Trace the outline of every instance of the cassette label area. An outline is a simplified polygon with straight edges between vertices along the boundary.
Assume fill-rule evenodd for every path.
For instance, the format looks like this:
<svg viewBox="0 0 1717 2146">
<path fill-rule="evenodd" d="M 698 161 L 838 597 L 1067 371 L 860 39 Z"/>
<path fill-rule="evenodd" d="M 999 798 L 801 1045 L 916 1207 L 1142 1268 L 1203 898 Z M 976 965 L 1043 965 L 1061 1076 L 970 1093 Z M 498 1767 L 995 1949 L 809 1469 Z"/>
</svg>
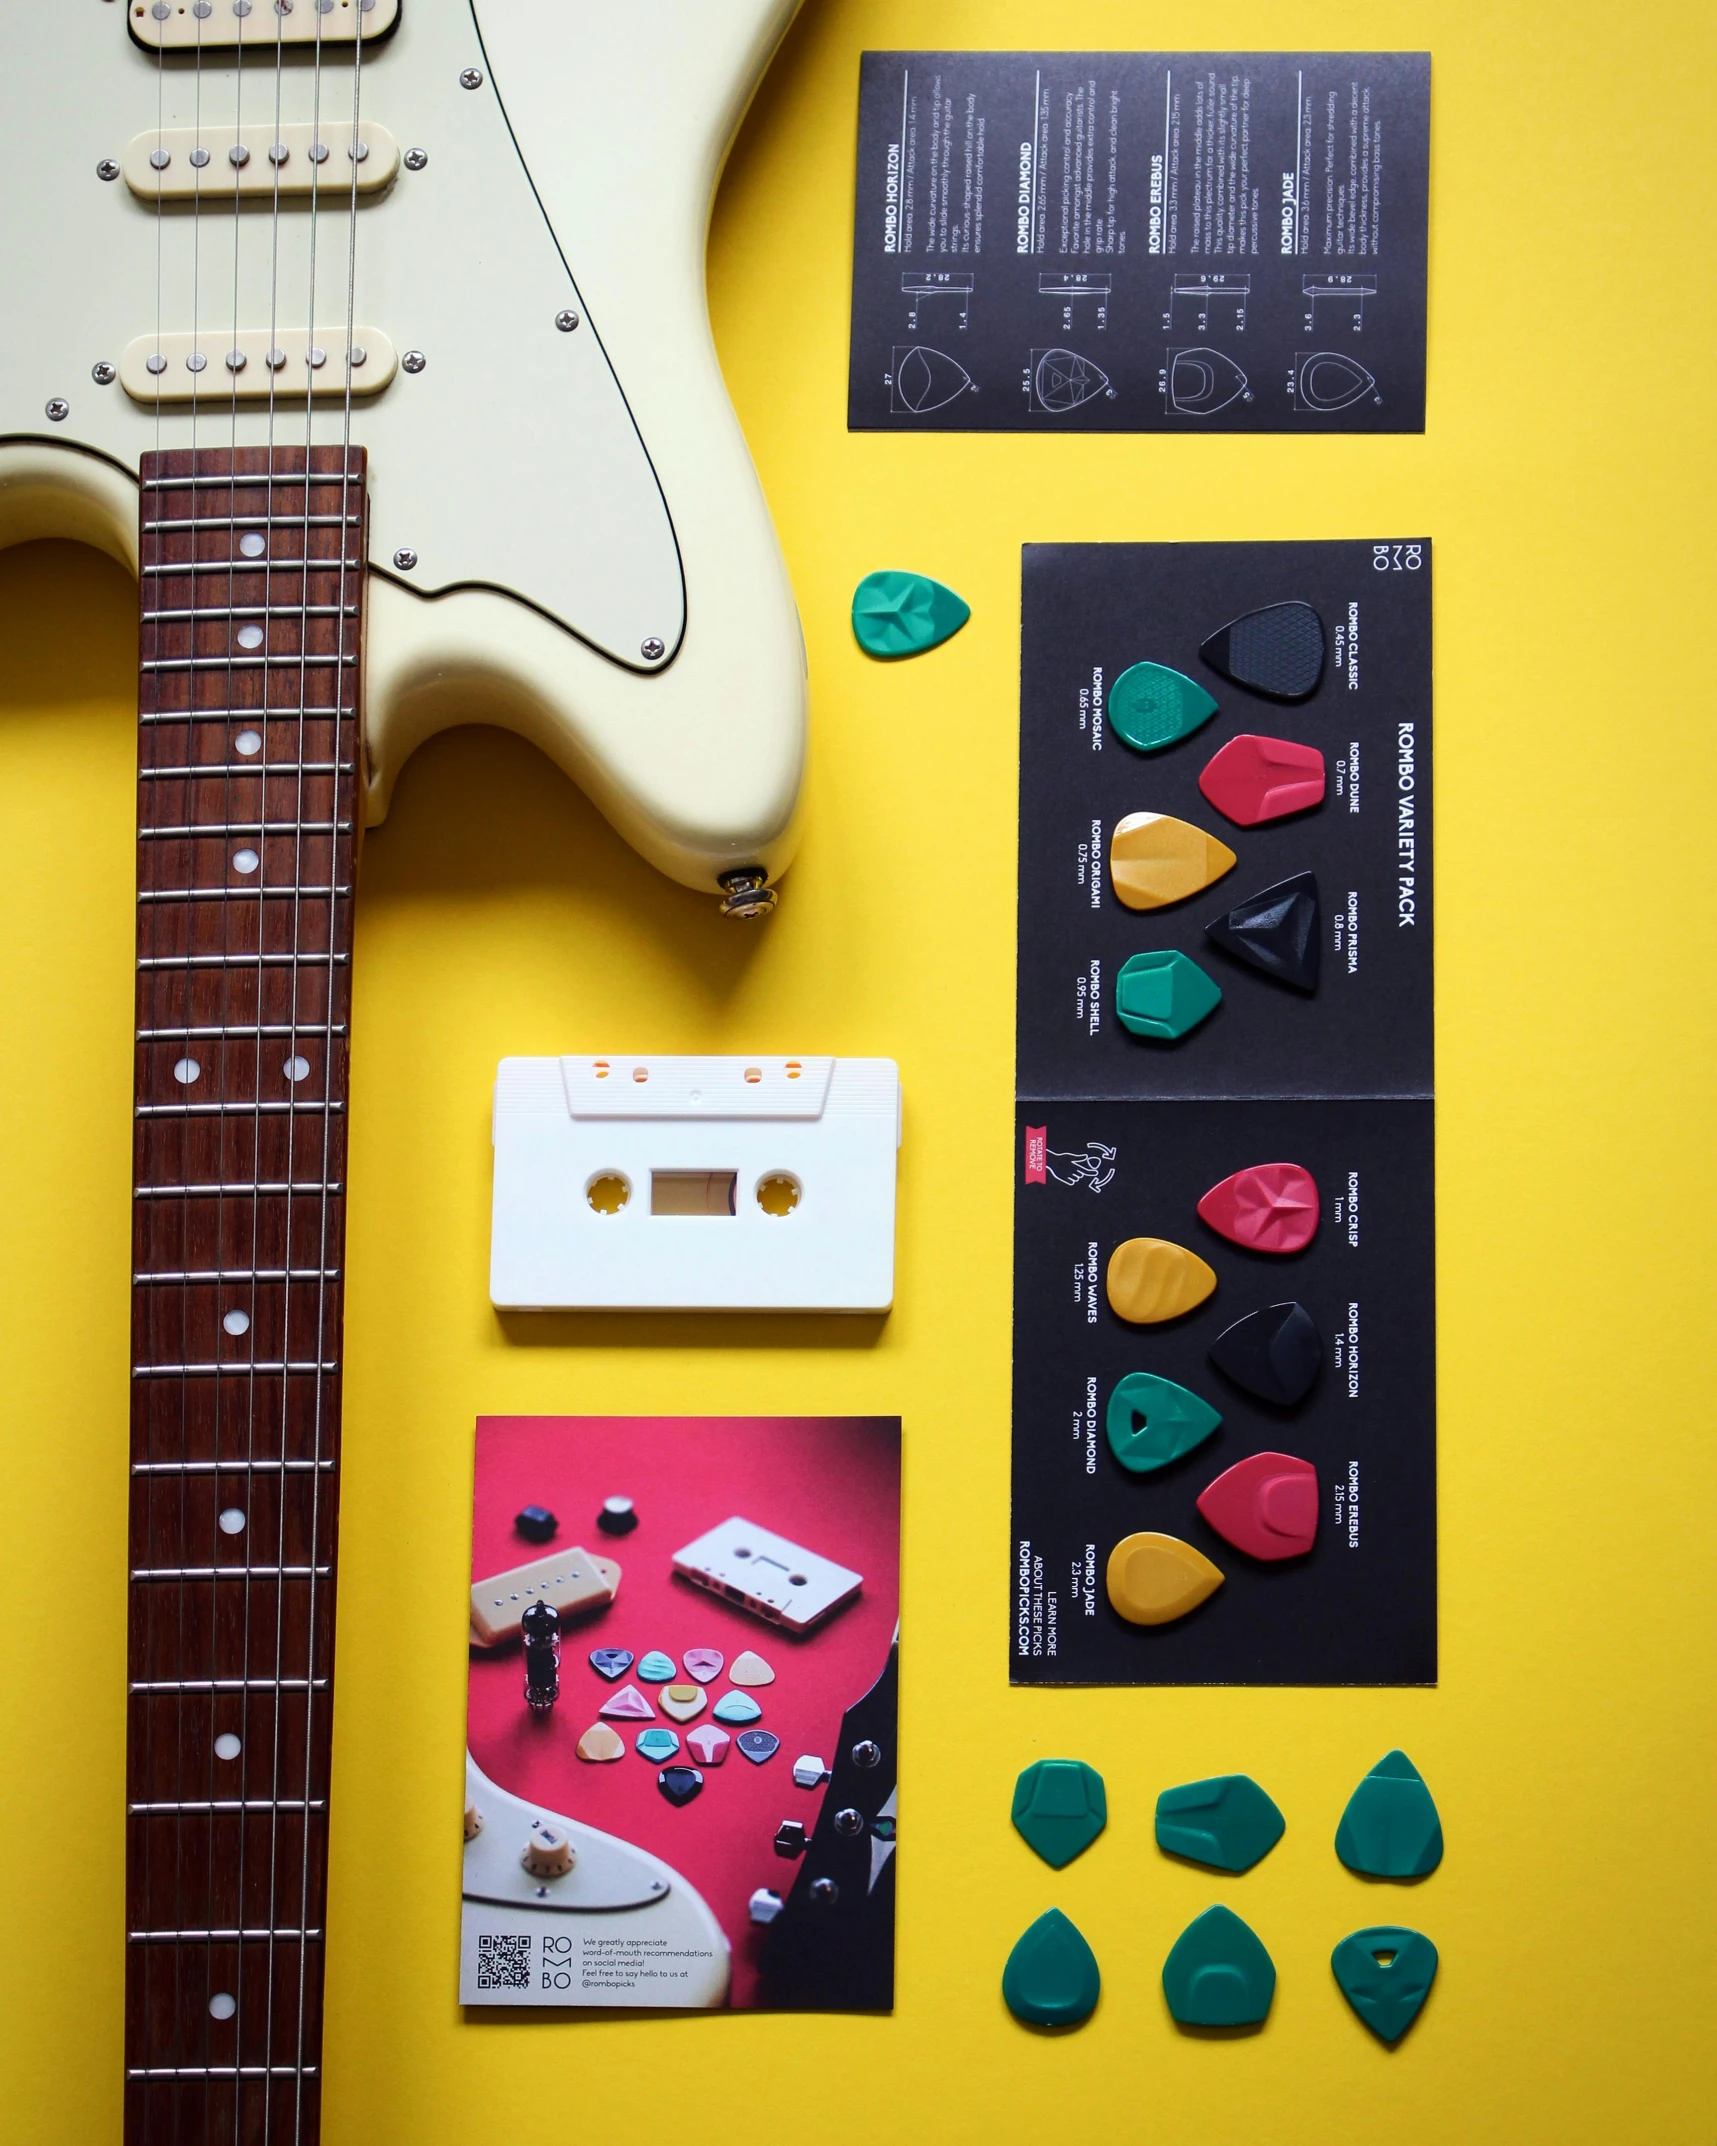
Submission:
<svg viewBox="0 0 1717 2146">
<path fill-rule="evenodd" d="M 902 1136 L 899 1068 L 885 1059 L 618 1056 L 510 1059 L 500 1065 L 495 1092 L 491 1299 L 499 1309 L 724 1309 L 884 1311 L 892 1304 L 897 1150 Z"/>
</svg>

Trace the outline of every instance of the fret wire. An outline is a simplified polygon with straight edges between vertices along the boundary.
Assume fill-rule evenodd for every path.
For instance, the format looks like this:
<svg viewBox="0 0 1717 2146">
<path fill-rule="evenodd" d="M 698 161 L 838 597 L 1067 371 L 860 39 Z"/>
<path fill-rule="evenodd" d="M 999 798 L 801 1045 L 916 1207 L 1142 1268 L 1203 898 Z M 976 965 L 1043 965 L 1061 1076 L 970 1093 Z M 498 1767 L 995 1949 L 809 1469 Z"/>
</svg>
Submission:
<svg viewBox="0 0 1717 2146">
<path fill-rule="evenodd" d="M 139 1029 L 135 1033 L 138 1040 L 174 1040 L 221 1039 L 235 1037 L 290 1037 L 307 1033 L 307 1024 L 300 1022 L 291 1023 L 237 1024 L 218 1026 L 180 1026 Z M 318 1022 L 313 1024 L 315 1035 L 346 1036 L 348 1024 Z"/>
<path fill-rule="evenodd" d="M 301 650 L 294 652 L 265 652 L 256 654 L 177 658 L 150 658 L 141 662 L 140 671 L 152 675 L 178 671 L 221 670 L 235 671 L 300 667 L 311 669 L 356 665 L 357 652 L 317 653 Z"/>
<path fill-rule="evenodd" d="M 294 1280 L 333 1279 L 340 1275 L 340 1268 L 293 1267 L 289 1269 L 273 1268 L 202 1269 L 139 1271 L 133 1275 L 133 1286 L 168 1284 L 239 1282 L 273 1283 Z"/>
<path fill-rule="evenodd" d="M 251 1928 L 230 1927 L 225 1928 L 142 1930 L 127 1931 L 128 1942 L 137 1943 L 165 1942 L 241 1942 L 247 1940 L 266 1940 L 270 1938 L 319 1943 L 323 1934 L 319 1928 L 311 1929 L 255 1927 Z"/>
<path fill-rule="evenodd" d="M 162 904 L 199 901 L 284 900 L 319 898 L 347 898 L 352 892 L 350 885 L 301 886 L 286 884 L 260 884 L 254 887 L 170 889 L 141 891 L 137 897 L 139 904 L 151 903 Z"/>
<path fill-rule="evenodd" d="M 274 2077 L 307 2078 L 319 2076 L 319 2067 L 313 2064 L 275 2064 L 269 2065 L 146 2067 L 127 2067 L 126 2078 L 141 2081 L 193 2078 L 255 2078 Z"/>
<path fill-rule="evenodd" d="M 271 495 L 281 489 L 303 489 L 306 483 L 336 493 L 346 492 L 362 470 L 355 468 L 327 473 L 300 471 L 253 475 L 217 472 L 148 478 L 141 481 L 142 491 L 192 490 L 225 486 L 242 490 L 261 490 Z M 290 519 L 294 511 L 288 508 L 280 518 Z"/>
<path fill-rule="evenodd" d="M 283 517 L 260 514 L 223 517 L 198 515 L 190 518 L 170 518 L 141 521 L 140 526 L 145 533 L 184 531 L 193 532 L 204 529 L 284 526 L 288 532 L 305 527 L 353 527 L 361 525 L 363 517 L 359 515 L 289 513 Z"/>
<path fill-rule="evenodd" d="M 308 1690 L 327 1690 L 331 1684 L 329 1679 L 242 1677 L 213 1679 L 133 1681 L 127 1687 L 132 1694 L 240 1692 L 255 1689 Z"/>
<path fill-rule="evenodd" d="M 174 607 L 142 611 L 139 618 L 146 622 L 169 622 L 204 619 L 287 618 L 355 617 L 359 615 L 358 605 L 281 605 Z"/>
<path fill-rule="evenodd" d="M 291 1799 L 236 1798 L 232 1799 L 163 1799 L 128 1802 L 128 1815 L 144 1815 L 157 1812 L 184 1812 L 207 1813 L 243 1812 L 249 1810 L 323 1812 L 327 1807 L 325 1799 Z"/>
<path fill-rule="evenodd" d="M 242 1377 L 253 1375 L 332 1375 L 341 1369 L 337 1361 L 315 1361 L 234 1359 L 229 1361 L 172 1363 L 133 1365 L 132 1378 L 219 1376 Z"/>
<path fill-rule="evenodd" d="M 223 778 L 229 781 L 249 777 L 263 779 L 296 775 L 327 777 L 352 772 L 354 763 L 329 761 L 252 763 L 248 761 L 228 761 L 139 769 L 139 778 L 144 781 L 177 779 L 192 780 Z"/>
<path fill-rule="evenodd" d="M 272 580 L 284 575 L 306 572 L 325 573 L 336 579 L 342 578 L 342 568 L 353 573 L 366 569 L 367 560 L 360 557 L 281 557 L 268 555 L 254 561 L 236 555 L 223 558 L 208 558 L 146 564 L 139 569 L 141 576 L 168 577 L 204 574 L 219 575 L 229 580 L 254 574 Z"/>
<path fill-rule="evenodd" d="M 317 706 L 303 709 L 257 708 L 235 708 L 144 711 L 139 719 L 142 724 L 152 726 L 164 724 L 218 721 L 275 721 L 296 723 L 305 720 L 351 721 L 355 712 L 349 708 Z M 265 770 L 259 765 L 250 772 L 261 774 Z"/>
<path fill-rule="evenodd" d="M 326 1576 L 333 1568 L 327 1564 L 314 1565 L 236 1566 L 176 1566 L 132 1568 L 129 1577 L 134 1582 L 185 1581 L 214 1582 L 229 1580 L 312 1578 Z"/>
<path fill-rule="evenodd" d="M 332 1116 L 343 1114 L 344 1106 L 338 1099 L 307 1099 L 287 1101 L 227 1101 L 205 1104 L 174 1104 L 134 1106 L 134 1119 L 153 1121 L 223 1116 L 308 1116 L 319 1112 Z M 322 1032 L 307 1024 L 296 1033 L 314 1035 Z"/>
<path fill-rule="evenodd" d="M 205 835 L 227 835 L 250 834 L 268 835 L 349 833 L 352 827 L 351 821 L 269 821 L 263 820 L 180 824 L 157 828 L 139 828 L 139 840 L 190 839 Z"/>
<path fill-rule="evenodd" d="M 140 970 L 156 972 L 164 970 L 182 972 L 189 968 L 232 967 L 254 968 L 259 964 L 275 967 L 291 965 L 318 966 L 329 963 L 338 966 L 349 965 L 350 956 L 343 953 L 300 952 L 294 951 L 223 955 L 188 955 L 140 957 L 135 966 Z"/>
<path fill-rule="evenodd" d="M 168 1476 L 178 1474 L 269 1473 L 333 1472 L 337 1465 L 332 1457 L 318 1459 L 260 1459 L 157 1462 L 132 1462 L 130 1472 L 135 1476 Z"/>
</svg>

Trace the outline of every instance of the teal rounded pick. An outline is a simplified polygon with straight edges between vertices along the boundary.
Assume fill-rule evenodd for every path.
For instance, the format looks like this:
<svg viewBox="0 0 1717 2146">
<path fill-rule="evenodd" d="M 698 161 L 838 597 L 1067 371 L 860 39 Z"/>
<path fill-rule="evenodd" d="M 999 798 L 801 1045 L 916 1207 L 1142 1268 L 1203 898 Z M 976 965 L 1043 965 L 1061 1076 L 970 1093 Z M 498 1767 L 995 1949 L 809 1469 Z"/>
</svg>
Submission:
<svg viewBox="0 0 1717 2146">
<path fill-rule="evenodd" d="M 1206 2027 L 1228 2027 L 1258 2024 L 1269 2014 L 1277 1975 L 1265 1947 L 1246 1923 L 1225 1906 L 1214 1905 L 1181 1932 L 1162 1969 L 1164 1991 L 1172 2016 L 1182 2025 Z"/>
<path fill-rule="evenodd" d="M 1285 1819 L 1267 1792 L 1247 1775 L 1230 1775 L 1164 1789 L 1157 1801 L 1155 1825 L 1157 1843 L 1165 1852 L 1238 1874 L 1255 1866 L 1285 1834 Z"/>
<path fill-rule="evenodd" d="M 950 639 L 970 618 L 970 608 L 955 592 L 925 575 L 897 570 L 882 570 L 867 575 L 856 588 L 852 608 L 853 629 L 860 644 L 873 657 L 890 660 L 921 654 Z"/>
<path fill-rule="evenodd" d="M 1116 978 L 1116 1012 L 1121 1025 L 1134 1034 L 1162 1041 L 1177 1041 L 1204 1020 L 1221 1003 L 1221 989 L 1195 961 L 1178 950 L 1167 949 L 1137 954 L 1124 963 Z"/>
<path fill-rule="evenodd" d="M 1106 1789 L 1100 1773 L 1080 1760 L 1042 1759 L 1027 1767 L 1017 1779 L 1011 1814 L 1015 1828 L 1040 1857 L 1055 1868 L 1062 1868 L 1089 1847 L 1106 1826 Z"/>
<path fill-rule="evenodd" d="M 1436 1869 L 1443 1856 L 1443 1838 L 1439 1815 L 1427 1785 L 1406 1755 L 1398 1749 L 1387 1754 L 1358 1785 L 1343 1813 L 1334 1842 L 1340 1861 L 1363 1875 L 1391 1879 L 1417 1879 Z"/>
<path fill-rule="evenodd" d="M 1001 1994 L 1015 2018 L 1032 2025 L 1071 2027 L 1083 2023 L 1096 2007 L 1102 1983 L 1096 1958 L 1078 1928 L 1060 1910 L 1052 1908 L 1030 1925 L 1015 1944 L 1004 1969 Z"/>
<path fill-rule="evenodd" d="M 1108 715 L 1110 726 L 1127 745 L 1142 753 L 1156 752 L 1192 734 L 1217 713 L 1218 704 L 1196 681 L 1165 665 L 1144 661 L 1127 668 L 1114 682 L 1109 692 Z"/>
<path fill-rule="evenodd" d="M 1106 1434 L 1112 1452 L 1121 1466 L 1137 1476 L 1154 1472 L 1193 1450 L 1220 1427 L 1222 1417 L 1195 1393 L 1171 1380 L 1149 1373 L 1137 1372 L 1125 1375 L 1115 1387 L 1106 1406 Z"/>
<path fill-rule="evenodd" d="M 1427 1999 L 1439 1965 L 1435 1944 L 1422 1934 L 1402 1927 L 1380 1926 L 1354 1932 L 1337 1944 L 1330 1961 L 1335 1978 L 1356 2014 L 1381 2039 L 1393 2045 L 1413 2023 Z"/>
</svg>

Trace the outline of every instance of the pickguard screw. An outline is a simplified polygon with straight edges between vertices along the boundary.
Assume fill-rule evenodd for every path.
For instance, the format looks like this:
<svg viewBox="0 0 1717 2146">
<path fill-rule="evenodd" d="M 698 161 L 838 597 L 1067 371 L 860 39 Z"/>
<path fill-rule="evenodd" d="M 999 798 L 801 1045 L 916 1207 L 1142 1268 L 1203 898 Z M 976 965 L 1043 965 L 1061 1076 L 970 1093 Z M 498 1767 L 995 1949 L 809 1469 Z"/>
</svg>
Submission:
<svg viewBox="0 0 1717 2146">
<path fill-rule="evenodd" d="M 484 78 L 480 68 L 468 67 L 461 72 L 459 79 L 462 87 L 468 90 L 476 90 L 482 86 Z"/>
<path fill-rule="evenodd" d="M 580 326 L 580 316 L 575 310 L 563 309 L 555 315 L 555 325 L 563 332 L 572 332 Z"/>
<path fill-rule="evenodd" d="M 104 182 L 116 181 L 121 175 L 121 166 L 115 159 L 104 158 L 97 165 L 97 176 Z"/>
<path fill-rule="evenodd" d="M 411 349 L 405 352 L 401 361 L 403 369 L 409 374 L 418 375 L 426 368 L 427 360 L 424 353 L 419 350 Z"/>
<path fill-rule="evenodd" d="M 111 385 L 117 377 L 116 367 L 108 361 L 98 361 L 92 369 L 92 377 L 96 384 L 103 386 Z"/>
<path fill-rule="evenodd" d="M 393 564 L 399 571 L 406 572 L 414 570 L 418 564 L 418 554 L 410 547 L 402 547 L 393 553 Z"/>
<path fill-rule="evenodd" d="M 665 645 L 661 639 L 652 636 L 645 639 L 641 646 L 641 653 L 644 659 L 651 662 L 659 661 L 665 652 Z"/>
<path fill-rule="evenodd" d="M 69 416 L 69 403 L 62 398 L 56 397 L 49 400 L 45 407 L 46 416 L 53 422 L 62 422 Z"/>
<path fill-rule="evenodd" d="M 404 153 L 403 162 L 406 169 L 415 172 L 425 169 L 429 160 L 427 151 L 419 147 L 411 147 Z"/>
<path fill-rule="evenodd" d="M 744 920 L 757 920 L 770 914 L 777 905 L 777 891 L 767 885 L 767 875 L 763 868 L 754 866 L 728 872 L 720 876 L 718 883 L 724 891 L 719 912 L 724 916 Z"/>
</svg>

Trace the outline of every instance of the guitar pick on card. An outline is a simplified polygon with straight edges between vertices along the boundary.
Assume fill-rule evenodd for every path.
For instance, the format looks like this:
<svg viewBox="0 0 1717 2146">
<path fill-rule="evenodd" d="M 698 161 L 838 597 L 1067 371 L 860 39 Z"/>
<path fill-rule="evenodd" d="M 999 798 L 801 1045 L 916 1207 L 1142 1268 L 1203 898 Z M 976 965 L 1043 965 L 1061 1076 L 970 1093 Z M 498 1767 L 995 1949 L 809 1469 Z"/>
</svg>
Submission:
<svg viewBox="0 0 1717 2146">
<path fill-rule="evenodd" d="M 591 1651 L 588 1658 L 592 1667 L 602 1676 L 610 1681 L 617 1679 L 634 1663 L 633 1653 L 623 1649 L 598 1649 Z"/>
<path fill-rule="evenodd" d="M 1303 1459 L 1275 1452 L 1260 1452 L 1242 1460 L 1214 1480 L 1197 1499 L 1197 1508 L 1207 1523 L 1230 1544 L 1261 1561 L 1276 1561 L 1308 1554 L 1315 1544 L 1319 1513 L 1319 1488 L 1315 1469 Z"/>
<path fill-rule="evenodd" d="M 1321 912 L 1315 874 L 1303 871 L 1258 892 L 1206 926 L 1206 935 L 1217 945 L 1270 978 L 1308 994 L 1317 991 L 1321 951 Z"/>
<path fill-rule="evenodd" d="M 652 1705 L 634 1685 L 627 1684 L 616 1691 L 599 1710 L 602 1716 L 613 1719 L 654 1720 L 655 1714 Z"/>
<path fill-rule="evenodd" d="M 668 1683 L 677 1677 L 679 1673 L 672 1658 L 659 1650 L 650 1650 L 637 1663 L 637 1673 L 640 1679 L 653 1683 Z"/>
<path fill-rule="evenodd" d="M 1201 659 L 1225 678 L 1265 697 L 1290 702 L 1307 699 L 1319 685 L 1326 660 L 1326 636 L 1320 616 L 1308 603 L 1295 600 L 1272 605 L 1241 615 L 1209 636 L 1200 648 Z"/>
<path fill-rule="evenodd" d="M 1118 899 L 1131 910 L 1147 911 L 1173 904 L 1201 891 L 1234 867 L 1237 857 L 1224 844 L 1189 822 L 1158 813 L 1140 812 L 1126 815 L 1116 823 L 1110 840 L 1109 863 L 1111 883 Z"/>
<path fill-rule="evenodd" d="M 1193 1251 L 1166 1240 L 1139 1236 L 1122 1242 L 1111 1255 L 1106 1270 L 1106 1295 L 1113 1312 L 1133 1324 L 1153 1324 L 1177 1318 L 1206 1300 L 1217 1286 L 1215 1271 Z"/>
<path fill-rule="evenodd" d="M 1117 1019 L 1130 1033 L 1157 1041 L 1176 1042 L 1204 1021 L 1221 1002 L 1222 990 L 1199 964 L 1178 950 L 1154 950 L 1132 956 L 1117 973 L 1115 999 Z"/>
<path fill-rule="evenodd" d="M 634 1747 L 639 1756 L 656 1763 L 674 1756 L 680 1750 L 680 1740 L 676 1732 L 659 1726 L 640 1731 L 636 1738 Z"/>
<path fill-rule="evenodd" d="M 1256 734 L 1241 734 L 1225 743 L 1199 776 L 1199 791 L 1224 815 L 1244 828 L 1259 825 L 1321 805 L 1327 789 L 1324 755 L 1314 747 Z"/>
<path fill-rule="evenodd" d="M 1297 1405 L 1311 1389 L 1323 1364 L 1322 1343 L 1315 1323 L 1301 1304 L 1292 1301 L 1275 1304 L 1245 1317 L 1223 1331 L 1209 1349 L 1210 1361 L 1236 1384 L 1259 1398 L 1288 1408 Z"/>
<path fill-rule="evenodd" d="M 576 1747 L 577 1756 L 588 1763 L 606 1763 L 623 1757 L 625 1748 L 623 1740 L 617 1732 L 605 1723 L 599 1721 L 587 1729 L 580 1738 Z"/>
<path fill-rule="evenodd" d="M 708 1648 L 690 1648 L 682 1654 L 682 1666 L 685 1676 L 698 1684 L 707 1685 L 720 1674 L 725 1658 L 720 1651 Z"/>
<path fill-rule="evenodd" d="M 763 1764 L 779 1750 L 779 1738 L 768 1731 L 754 1728 L 740 1733 L 735 1740 L 738 1749 L 745 1758 L 754 1764 Z"/>
<path fill-rule="evenodd" d="M 1247 1249 L 1286 1256 L 1304 1249 L 1315 1236 L 1321 1212 L 1317 1183 L 1308 1170 L 1294 1163 L 1265 1163 L 1239 1170 L 1210 1189 L 1198 1202 L 1197 1213 L 1206 1224 L 1228 1240 Z"/>
<path fill-rule="evenodd" d="M 716 1703 L 712 1717 L 720 1722 L 738 1726 L 756 1722 L 762 1715 L 762 1706 L 745 1691 L 731 1690 Z"/>
<path fill-rule="evenodd" d="M 1106 1406 L 1105 1427 L 1109 1447 L 1121 1466 L 1137 1476 L 1153 1473 L 1192 1451 L 1220 1427 L 1222 1417 L 1196 1394 L 1172 1381 L 1153 1374 L 1138 1372 L 1125 1375 L 1116 1385 Z"/>
<path fill-rule="evenodd" d="M 1155 1626 L 1172 1622 L 1190 1613 L 1225 1583 L 1223 1573 L 1196 1548 L 1174 1536 L 1147 1531 L 1126 1536 L 1112 1548 L 1106 1567 L 1106 1591 L 1112 1607 L 1125 1620 L 1136 1625 Z"/>
<path fill-rule="evenodd" d="M 730 1682 L 737 1686 L 762 1687 L 775 1682 L 775 1672 L 763 1658 L 747 1649 L 734 1659 L 729 1672 Z"/>
<path fill-rule="evenodd" d="M 707 1701 L 705 1692 L 696 1684 L 673 1683 L 663 1687 L 657 1700 L 663 1712 L 673 1719 L 682 1722 L 690 1721 L 703 1711 Z"/>
<path fill-rule="evenodd" d="M 685 1741 L 687 1749 L 700 1764 L 707 1767 L 718 1767 L 724 1764 L 732 1740 L 726 1732 L 712 1723 L 703 1723 L 688 1731 Z"/>
<path fill-rule="evenodd" d="M 684 1765 L 673 1765 L 658 1772 L 657 1786 L 666 1799 L 677 1807 L 684 1807 L 700 1793 L 704 1785 L 704 1777 L 697 1768 Z"/>
<path fill-rule="evenodd" d="M 1108 719 L 1111 729 L 1131 748 L 1144 754 L 1162 750 L 1194 732 L 1217 713 L 1217 703 L 1196 681 L 1165 665 L 1143 661 L 1126 669 L 1115 679 L 1108 695 Z"/>
</svg>

